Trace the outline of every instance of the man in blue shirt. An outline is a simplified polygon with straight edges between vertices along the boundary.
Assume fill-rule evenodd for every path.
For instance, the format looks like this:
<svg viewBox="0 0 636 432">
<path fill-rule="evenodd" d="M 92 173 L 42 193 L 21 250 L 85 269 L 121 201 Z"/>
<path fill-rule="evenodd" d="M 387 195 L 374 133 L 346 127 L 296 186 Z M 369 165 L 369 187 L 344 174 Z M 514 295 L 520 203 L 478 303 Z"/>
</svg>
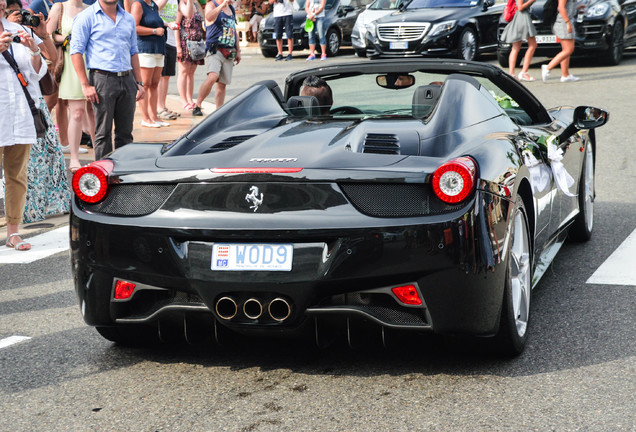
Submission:
<svg viewBox="0 0 636 432">
<path fill-rule="evenodd" d="M 136 25 L 134 18 L 120 6 L 116 0 L 99 0 L 74 18 L 71 42 L 71 59 L 81 84 L 86 99 L 93 104 L 96 126 L 94 148 L 97 161 L 115 149 L 132 142 L 133 120 L 136 102 L 144 97 L 144 90 L 138 56 Z M 112 137 L 113 121 L 115 126 L 114 144 Z M 90 71 L 87 77 L 86 68 Z"/>
</svg>

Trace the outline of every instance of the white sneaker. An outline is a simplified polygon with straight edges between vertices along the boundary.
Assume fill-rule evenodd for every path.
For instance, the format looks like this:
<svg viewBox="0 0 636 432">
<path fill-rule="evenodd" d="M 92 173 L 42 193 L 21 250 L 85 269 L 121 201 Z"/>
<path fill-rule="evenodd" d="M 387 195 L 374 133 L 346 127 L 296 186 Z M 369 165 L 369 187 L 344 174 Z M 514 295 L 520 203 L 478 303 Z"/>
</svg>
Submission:
<svg viewBox="0 0 636 432">
<path fill-rule="evenodd" d="M 157 128 L 161 127 L 161 125 L 156 123 L 157 122 L 147 122 L 142 120 L 141 123 L 142 126 L 146 127 Z"/>
<path fill-rule="evenodd" d="M 65 145 L 61 145 L 62 152 L 65 154 L 70 154 L 70 145 L 64 146 Z"/>
<path fill-rule="evenodd" d="M 550 72 L 547 65 L 542 65 L 541 68 L 541 74 L 542 80 L 544 83 L 548 81 L 547 80 L 550 74 Z"/>
<path fill-rule="evenodd" d="M 560 80 L 562 82 L 572 82 L 579 81 L 580 79 L 571 74 L 565 77 L 562 76 Z"/>
<path fill-rule="evenodd" d="M 79 154 L 84 154 L 88 153 L 88 149 L 80 147 L 79 146 L 78 153 Z"/>
<path fill-rule="evenodd" d="M 159 125 L 161 127 L 165 127 L 170 126 L 170 123 L 162 121 L 155 121 L 155 124 Z"/>
</svg>

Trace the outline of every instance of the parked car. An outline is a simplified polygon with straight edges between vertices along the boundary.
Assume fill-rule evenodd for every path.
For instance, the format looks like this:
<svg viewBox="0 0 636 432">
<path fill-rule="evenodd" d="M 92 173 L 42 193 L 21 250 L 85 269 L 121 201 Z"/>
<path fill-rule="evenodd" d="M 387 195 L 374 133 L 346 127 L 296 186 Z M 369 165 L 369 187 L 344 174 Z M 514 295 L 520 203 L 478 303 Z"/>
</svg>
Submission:
<svg viewBox="0 0 636 432">
<path fill-rule="evenodd" d="M 495 0 L 407 0 L 401 4 L 400 9 L 367 25 L 366 42 L 367 56 L 373 58 L 427 56 L 433 57 L 452 56 L 466 60 L 473 60 L 481 53 L 496 51 L 498 38 L 497 31 L 504 4 L 500 2 L 495 5 Z"/>
<path fill-rule="evenodd" d="M 622 61 L 624 48 L 636 46 L 636 0 L 584 0 L 579 3 L 579 12 L 574 27 L 576 35 L 574 55 L 600 59 L 608 65 L 617 65 Z M 560 51 L 561 47 L 552 31 L 551 27 L 543 22 L 543 7 L 546 0 L 537 0 L 530 8 L 532 19 L 537 31 L 537 48 L 535 56 L 543 56 L 552 57 Z M 497 51 L 498 61 L 502 67 L 507 67 L 511 45 L 500 42 Z M 501 19 L 499 26 L 499 36 L 507 23 Z M 523 57 L 523 52 L 518 57 L 520 62 Z M 526 47 L 524 42 L 523 51 Z"/>
<path fill-rule="evenodd" d="M 366 57 L 366 40 L 367 24 L 393 12 L 398 8 L 402 0 L 374 0 L 363 12 L 359 14 L 356 20 L 351 37 L 351 42 L 356 54 L 360 57 Z"/>
<path fill-rule="evenodd" d="M 325 8 L 325 26 L 327 42 L 327 55 L 332 57 L 338 54 L 342 45 L 351 45 L 351 36 L 356 19 L 359 15 L 372 0 L 327 0 Z M 277 53 L 276 41 L 273 37 L 274 20 L 271 13 L 261 21 L 258 37 L 259 44 L 262 54 L 266 57 L 274 57 Z M 306 17 L 306 13 L 304 9 L 306 0 L 296 0 L 299 9 L 293 13 L 294 50 L 308 49 L 308 35 L 304 28 Z M 283 34 L 284 42 L 283 49 L 287 50 L 286 34 Z"/>
<path fill-rule="evenodd" d="M 198 335 L 244 334 L 259 338 L 310 335 L 320 344 L 342 334 L 351 343 L 368 331 L 384 342 L 396 331 L 491 337 L 505 354 L 518 354 L 524 347 L 528 334 L 533 289 L 566 239 L 583 242 L 592 236 L 594 201 L 594 160 L 600 145 L 593 130 L 608 121 L 608 112 L 588 106 L 545 109 L 526 87 L 495 65 L 459 60 L 403 59 L 323 65 L 288 75 L 283 93 L 274 80 L 260 81 L 222 106 L 178 140 L 166 144 L 132 143 L 76 171 L 72 180 L 74 193 L 70 223 L 73 280 L 83 318 L 104 337 L 115 342 L 137 344 L 175 333 L 191 341 Z M 320 106 L 316 96 L 299 96 L 303 81 L 312 74 L 324 78 L 332 88 L 333 106 Z"/>
</svg>

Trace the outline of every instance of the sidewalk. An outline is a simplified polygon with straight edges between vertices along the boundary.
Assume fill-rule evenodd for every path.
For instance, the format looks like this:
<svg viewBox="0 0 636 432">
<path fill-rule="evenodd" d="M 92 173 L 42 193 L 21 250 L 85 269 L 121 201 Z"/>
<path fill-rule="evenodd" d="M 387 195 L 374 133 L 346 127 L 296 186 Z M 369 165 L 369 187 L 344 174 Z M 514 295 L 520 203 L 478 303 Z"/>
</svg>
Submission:
<svg viewBox="0 0 636 432">
<path fill-rule="evenodd" d="M 180 137 L 201 121 L 215 109 L 215 105 L 204 101 L 202 105 L 204 117 L 193 117 L 191 112 L 183 109 L 178 95 L 168 94 L 166 102 L 167 108 L 181 115 L 175 120 L 167 120 L 171 125 L 167 127 L 155 128 L 142 127 L 140 109 L 136 108 L 133 124 L 133 134 L 134 142 L 170 142 Z M 53 215 L 42 221 L 21 225 L 19 231 L 23 238 L 27 238 L 68 223 L 69 214 Z M 0 230 L 0 245 L 4 247 L 3 243 L 6 238 L 6 222 L 4 218 L 4 194 L 0 187 Z M 92 148 L 87 148 L 88 153 L 78 155 L 83 166 L 94 161 L 94 153 Z M 66 166 L 68 166 L 70 155 L 65 153 Z M 69 183 L 72 175 L 68 171 Z"/>
</svg>

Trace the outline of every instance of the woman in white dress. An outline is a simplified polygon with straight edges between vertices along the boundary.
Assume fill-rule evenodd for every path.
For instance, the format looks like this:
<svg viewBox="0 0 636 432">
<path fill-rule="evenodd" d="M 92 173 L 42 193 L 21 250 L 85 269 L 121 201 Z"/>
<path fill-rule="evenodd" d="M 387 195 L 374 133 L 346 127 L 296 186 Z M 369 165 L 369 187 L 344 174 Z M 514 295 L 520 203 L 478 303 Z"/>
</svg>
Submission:
<svg viewBox="0 0 636 432">
<path fill-rule="evenodd" d="M 512 44 L 508 65 L 510 74 L 515 77 L 515 69 L 519 52 L 521 48 L 523 40 L 527 40 L 528 47 L 523 60 L 522 70 L 519 74 L 518 79 L 522 81 L 534 81 L 534 78 L 528 74 L 528 70 L 535 51 L 537 47 L 536 36 L 537 33 L 532 21 L 529 10 L 530 7 L 536 0 L 516 0 L 517 6 L 517 10 L 513 18 L 507 25 L 502 33 L 501 38 L 503 42 Z"/>
</svg>

